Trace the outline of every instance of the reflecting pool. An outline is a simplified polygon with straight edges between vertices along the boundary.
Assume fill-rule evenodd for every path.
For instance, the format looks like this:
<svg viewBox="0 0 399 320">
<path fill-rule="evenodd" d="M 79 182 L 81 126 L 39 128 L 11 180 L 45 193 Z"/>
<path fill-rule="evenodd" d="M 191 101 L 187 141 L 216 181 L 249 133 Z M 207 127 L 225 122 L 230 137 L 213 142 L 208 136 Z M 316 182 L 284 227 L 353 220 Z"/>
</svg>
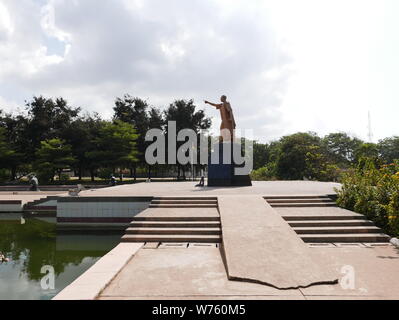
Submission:
<svg viewBox="0 0 399 320">
<path fill-rule="evenodd" d="M 9 299 L 35 299 L 46 300 L 52 298 L 89 268 L 99 259 L 117 245 L 120 241 L 121 234 L 104 232 L 95 234 L 86 232 L 74 233 L 57 232 L 54 221 L 50 219 L 8 219 L 0 216 L 0 252 L 9 260 L 0 264 L 0 300 Z"/>
</svg>

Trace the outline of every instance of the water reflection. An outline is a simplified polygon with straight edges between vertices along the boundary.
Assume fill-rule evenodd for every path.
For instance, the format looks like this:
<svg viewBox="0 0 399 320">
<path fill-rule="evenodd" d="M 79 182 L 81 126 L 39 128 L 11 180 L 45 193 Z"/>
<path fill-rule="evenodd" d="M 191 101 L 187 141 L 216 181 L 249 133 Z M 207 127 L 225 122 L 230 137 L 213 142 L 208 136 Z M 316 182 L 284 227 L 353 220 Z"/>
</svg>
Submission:
<svg viewBox="0 0 399 320">
<path fill-rule="evenodd" d="M 19 220 L 0 220 L 0 250 L 10 261 L 0 264 L 0 299 L 50 299 L 90 267 L 101 257 L 119 243 L 120 234 L 82 234 L 57 234 L 55 224 L 35 219 L 27 219 L 23 225 Z M 44 275 L 40 271 L 45 265 L 54 267 L 55 277 L 55 290 L 42 290 L 40 281 Z"/>
</svg>

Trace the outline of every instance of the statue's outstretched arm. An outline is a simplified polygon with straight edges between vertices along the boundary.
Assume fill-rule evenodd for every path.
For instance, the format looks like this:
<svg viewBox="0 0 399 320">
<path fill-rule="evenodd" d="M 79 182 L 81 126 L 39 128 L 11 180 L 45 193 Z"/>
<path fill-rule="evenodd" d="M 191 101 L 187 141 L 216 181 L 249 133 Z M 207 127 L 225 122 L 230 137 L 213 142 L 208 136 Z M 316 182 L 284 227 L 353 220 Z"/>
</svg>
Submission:
<svg viewBox="0 0 399 320">
<path fill-rule="evenodd" d="M 217 108 L 222 106 L 222 104 L 218 104 L 212 103 L 208 101 L 205 101 L 206 104 L 209 104 L 215 107 L 217 107 Z"/>
</svg>

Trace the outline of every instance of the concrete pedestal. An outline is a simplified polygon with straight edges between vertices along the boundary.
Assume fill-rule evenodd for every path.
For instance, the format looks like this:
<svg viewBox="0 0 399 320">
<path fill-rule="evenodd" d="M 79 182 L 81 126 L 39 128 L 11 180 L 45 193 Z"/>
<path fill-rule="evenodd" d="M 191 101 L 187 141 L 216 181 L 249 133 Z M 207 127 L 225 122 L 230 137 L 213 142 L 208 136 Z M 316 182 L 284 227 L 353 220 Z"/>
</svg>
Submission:
<svg viewBox="0 0 399 320">
<path fill-rule="evenodd" d="M 219 143 L 218 145 L 214 145 L 214 150 L 210 153 L 208 161 L 208 186 L 251 186 L 252 184 L 251 180 L 249 175 L 235 175 L 235 168 L 241 167 L 245 164 L 239 165 L 234 163 L 233 154 L 232 152 L 234 145 L 226 143 Z M 236 147 L 241 148 L 241 146 L 236 144 Z M 224 154 L 223 150 L 226 150 L 225 154 Z"/>
</svg>

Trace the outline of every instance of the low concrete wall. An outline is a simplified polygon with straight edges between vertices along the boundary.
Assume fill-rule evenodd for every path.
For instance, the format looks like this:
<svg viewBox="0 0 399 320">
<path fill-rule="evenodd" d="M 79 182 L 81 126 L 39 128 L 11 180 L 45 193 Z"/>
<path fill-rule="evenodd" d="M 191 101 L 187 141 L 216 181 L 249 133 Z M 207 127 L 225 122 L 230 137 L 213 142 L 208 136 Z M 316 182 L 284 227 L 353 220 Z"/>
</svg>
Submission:
<svg viewBox="0 0 399 320">
<path fill-rule="evenodd" d="M 134 216 L 148 208 L 153 197 L 121 197 L 113 196 L 111 197 L 59 197 L 57 205 L 57 228 L 62 229 L 96 228 L 99 229 L 117 228 L 124 229 L 128 226 Z"/>
<path fill-rule="evenodd" d="M 130 260 L 145 243 L 121 243 L 98 261 L 88 270 L 53 298 L 53 300 L 95 300 L 101 292 L 114 278 L 120 271 Z"/>
<path fill-rule="evenodd" d="M 21 212 L 23 209 L 23 205 L 21 200 L 0 200 L 0 212 Z"/>
</svg>

